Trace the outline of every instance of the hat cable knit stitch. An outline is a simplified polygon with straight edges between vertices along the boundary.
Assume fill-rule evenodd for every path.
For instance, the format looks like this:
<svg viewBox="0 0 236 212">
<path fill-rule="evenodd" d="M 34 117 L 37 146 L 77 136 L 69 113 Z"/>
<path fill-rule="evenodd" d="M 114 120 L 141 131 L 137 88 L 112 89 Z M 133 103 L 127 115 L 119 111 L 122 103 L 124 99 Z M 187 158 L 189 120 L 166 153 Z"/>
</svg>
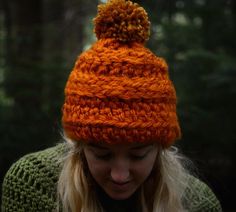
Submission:
<svg viewBox="0 0 236 212">
<path fill-rule="evenodd" d="M 169 147 L 177 139 L 181 136 L 180 129 L 176 112 L 176 95 L 174 87 L 169 78 L 168 71 L 168 67 L 164 59 L 156 56 L 148 49 L 144 47 L 144 43 L 148 40 L 150 23 L 147 14 L 144 9 L 137 4 L 130 1 L 120 0 L 111 0 L 107 3 L 98 6 L 98 15 L 94 20 L 95 26 L 94 30 L 98 39 L 89 50 L 82 53 L 78 58 L 66 84 L 65 91 L 65 101 L 62 110 L 63 114 L 62 121 L 63 126 L 66 136 L 74 141 L 118 143 L 141 142 L 157 142 L 165 148 Z"/>
</svg>

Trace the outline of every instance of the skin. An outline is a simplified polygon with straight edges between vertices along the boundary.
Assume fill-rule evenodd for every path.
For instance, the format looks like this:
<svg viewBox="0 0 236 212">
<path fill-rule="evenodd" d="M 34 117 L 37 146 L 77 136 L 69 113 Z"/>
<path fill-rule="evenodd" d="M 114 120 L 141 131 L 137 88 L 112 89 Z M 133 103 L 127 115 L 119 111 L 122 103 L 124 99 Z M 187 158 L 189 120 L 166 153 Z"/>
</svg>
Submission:
<svg viewBox="0 0 236 212">
<path fill-rule="evenodd" d="M 108 144 L 102 143 L 100 144 L 90 143 L 84 146 L 84 151 L 85 157 L 87 161 L 90 172 L 93 177 L 98 184 L 112 199 L 119 200 L 123 200 L 129 198 L 142 184 L 146 180 L 150 174 L 152 170 L 157 156 L 158 150 L 157 146 L 152 144 L 142 144 L 138 143 L 126 144 Z"/>
</svg>

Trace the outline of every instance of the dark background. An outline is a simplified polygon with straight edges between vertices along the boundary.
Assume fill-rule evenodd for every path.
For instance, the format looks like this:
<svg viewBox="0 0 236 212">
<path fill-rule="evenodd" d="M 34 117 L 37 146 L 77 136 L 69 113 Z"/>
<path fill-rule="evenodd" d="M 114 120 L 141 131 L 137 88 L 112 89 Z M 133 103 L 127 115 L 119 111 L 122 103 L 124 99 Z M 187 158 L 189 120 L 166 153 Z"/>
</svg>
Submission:
<svg viewBox="0 0 236 212">
<path fill-rule="evenodd" d="M 214 191 L 221 202 L 225 212 L 236 211 L 235 200 L 236 181 L 235 177 L 236 147 L 236 62 L 235 58 L 236 40 L 236 1 L 230 0 L 142 0 L 134 1 L 139 3 L 146 9 L 152 22 L 151 35 L 147 45 L 154 53 L 166 59 L 169 65 L 170 77 L 175 83 L 178 96 L 178 111 L 182 129 L 183 137 L 177 144 L 187 156 L 191 158 L 197 167 L 199 175 Z M 12 163 L 27 153 L 43 149 L 53 145 L 60 140 L 61 124 L 61 108 L 64 98 L 63 94 L 65 83 L 77 57 L 83 50 L 87 49 L 94 40 L 92 19 L 95 15 L 98 1 L 93 0 L 0 0 L 0 186 L 6 172 Z"/>
</svg>

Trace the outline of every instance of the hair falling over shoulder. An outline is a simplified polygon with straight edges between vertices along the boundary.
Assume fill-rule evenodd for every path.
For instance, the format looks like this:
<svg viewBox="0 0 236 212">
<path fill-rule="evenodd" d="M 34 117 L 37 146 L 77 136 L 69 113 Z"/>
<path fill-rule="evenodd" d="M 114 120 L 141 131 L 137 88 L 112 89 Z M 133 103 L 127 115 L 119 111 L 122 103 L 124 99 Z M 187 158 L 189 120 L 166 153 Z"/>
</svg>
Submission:
<svg viewBox="0 0 236 212">
<path fill-rule="evenodd" d="M 187 170 L 184 168 L 186 163 L 190 163 L 188 159 L 178 153 L 178 149 L 175 147 L 171 147 L 167 149 L 160 149 L 154 168 L 150 176 L 143 184 L 141 189 L 142 209 L 143 212 L 181 212 L 185 211 L 181 200 L 184 198 L 184 192 L 188 185 L 188 178 L 189 174 Z M 63 165 L 59 178 L 57 191 L 58 193 L 58 211 L 69 212 L 88 212 L 105 212 L 97 198 L 93 189 L 94 183 L 90 174 L 89 173 L 83 151 L 83 143 L 67 142 L 68 146 L 68 150 L 64 158 L 62 159 Z"/>
<path fill-rule="evenodd" d="M 58 204 L 57 211 L 70 212 L 77 211 L 81 212 L 85 212 L 89 211 L 94 212 L 102 212 L 101 207 L 97 201 L 93 191 L 91 191 L 91 178 L 85 170 L 86 162 L 83 154 L 83 150 L 82 143 L 76 144 L 69 141 L 67 142 L 68 148 L 66 154 L 62 159 L 63 165 L 61 172 L 59 177 L 57 190 L 58 198 Z"/>
</svg>

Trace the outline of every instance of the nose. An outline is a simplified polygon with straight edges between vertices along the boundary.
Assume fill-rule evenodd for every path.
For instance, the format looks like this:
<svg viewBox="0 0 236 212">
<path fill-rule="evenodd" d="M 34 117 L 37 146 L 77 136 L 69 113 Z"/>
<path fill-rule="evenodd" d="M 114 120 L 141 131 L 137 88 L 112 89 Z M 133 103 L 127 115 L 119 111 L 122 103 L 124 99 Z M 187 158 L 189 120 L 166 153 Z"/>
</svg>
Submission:
<svg viewBox="0 0 236 212">
<path fill-rule="evenodd" d="M 130 177 L 130 170 L 128 161 L 122 160 L 118 160 L 116 161 L 112 164 L 111 171 L 111 177 L 112 181 L 116 183 L 121 184 L 128 182 Z"/>
</svg>

